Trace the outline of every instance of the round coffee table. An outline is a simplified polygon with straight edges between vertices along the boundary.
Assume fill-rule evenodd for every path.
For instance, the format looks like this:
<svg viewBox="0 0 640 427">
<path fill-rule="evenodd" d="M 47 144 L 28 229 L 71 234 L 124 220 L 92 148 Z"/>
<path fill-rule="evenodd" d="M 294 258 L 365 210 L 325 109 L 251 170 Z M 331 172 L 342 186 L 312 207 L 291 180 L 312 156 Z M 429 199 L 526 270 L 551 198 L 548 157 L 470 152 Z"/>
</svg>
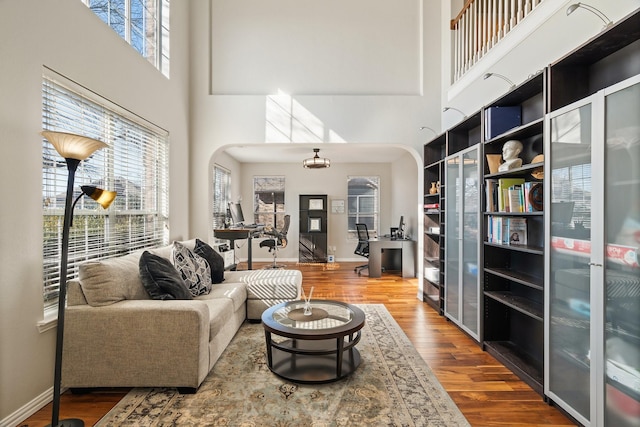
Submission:
<svg viewBox="0 0 640 427">
<path fill-rule="evenodd" d="M 275 374 L 291 381 L 301 383 L 324 383 L 339 380 L 353 373 L 360 364 L 360 355 L 355 346 L 360 340 L 362 328 L 365 322 L 365 313 L 357 307 L 343 302 L 324 300 L 313 300 L 311 304 L 311 315 L 304 315 L 304 301 L 291 301 L 272 306 L 262 314 L 262 321 L 265 331 L 268 368 Z"/>
</svg>

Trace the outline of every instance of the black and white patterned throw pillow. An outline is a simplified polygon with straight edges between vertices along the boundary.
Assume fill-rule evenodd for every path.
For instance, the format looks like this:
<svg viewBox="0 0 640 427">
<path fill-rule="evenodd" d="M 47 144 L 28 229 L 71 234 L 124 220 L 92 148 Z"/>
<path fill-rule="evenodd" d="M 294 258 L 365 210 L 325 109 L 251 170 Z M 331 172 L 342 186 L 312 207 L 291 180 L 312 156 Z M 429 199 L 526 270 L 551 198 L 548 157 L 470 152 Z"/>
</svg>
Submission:
<svg viewBox="0 0 640 427">
<path fill-rule="evenodd" d="M 212 287 L 210 267 L 206 259 L 198 255 L 179 242 L 174 242 L 173 247 L 173 261 L 174 265 L 180 274 L 192 295 L 196 296 L 208 294 Z"/>
</svg>

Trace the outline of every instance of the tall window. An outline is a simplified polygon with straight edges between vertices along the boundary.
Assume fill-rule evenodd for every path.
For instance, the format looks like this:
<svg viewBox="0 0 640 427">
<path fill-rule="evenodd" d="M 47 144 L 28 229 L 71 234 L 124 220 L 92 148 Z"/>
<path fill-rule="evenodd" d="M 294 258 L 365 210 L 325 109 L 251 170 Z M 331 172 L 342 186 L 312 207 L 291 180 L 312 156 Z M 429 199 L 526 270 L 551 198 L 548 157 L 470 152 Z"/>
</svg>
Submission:
<svg viewBox="0 0 640 427">
<path fill-rule="evenodd" d="M 115 257 L 143 248 L 168 244 L 168 178 L 169 146 L 167 133 L 80 87 L 60 78 L 45 77 L 42 85 L 43 107 L 43 129 L 69 132 L 97 139 L 107 143 L 109 147 L 97 151 L 88 159 L 80 163 L 76 173 L 74 197 L 80 195 L 80 185 L 89 185 L 117 191 L 117 197 L 109 209 L 104 210 L 91 199 L 83 196 L 76 206 L 69 238 L 69 258 L 68 279 L 77 277 L 78 265 L 85 260 Z M 43 217 L 44 298 L 46 307 L 56 305 L 59 285 L 59 265 L 68 170 L 65 162 L 50 143 L 43 139 L 43 183 L 42 187 Z"/>
<path fill-rule="evenodd" d="M 165 75 L 169 78 L 169 22 L 170 0 L 82 0 L 100 19 L 108 25 L 122 38 Z"/>
<path fill-rule="evenodd" d="M 377 176 L 350 176 L 348 179 L 348 229 L 350 236 L 355 237 L 357 223 L 363 223 L 367 225 L 369 233 L 376 234 L 379 227 L 379 190 L 380 178 Z"/>
<path fill-rule="evenodd" d="M 220 229 L 224 227 L 227 214 L 227 207 L 230 200 L 230 195 L 231 175 L 228 170 L 215 164 L 213 174 L 213 229 Z"/>
<path fill-rule="evenodd" d="M 277 229 L 281 229 L 284 225 L 285 207 L 285 177 L 279 176 L 258 176 L 254 178 L 254 217 L 255 223 L 269 225 Z"/>
</svg>

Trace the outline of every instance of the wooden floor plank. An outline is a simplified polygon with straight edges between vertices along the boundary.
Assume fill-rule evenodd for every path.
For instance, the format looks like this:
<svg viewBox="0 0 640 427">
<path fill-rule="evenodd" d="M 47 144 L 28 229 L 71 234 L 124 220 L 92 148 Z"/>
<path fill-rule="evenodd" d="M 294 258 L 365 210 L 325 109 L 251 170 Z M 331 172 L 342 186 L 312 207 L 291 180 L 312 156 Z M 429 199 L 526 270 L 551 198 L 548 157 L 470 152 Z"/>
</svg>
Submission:
<svg viewBox="0 0 640 427">
<path fill-rule="evenodd" d="M 344 263 L 331 265 L 329 270 L 324 264 L 312 265 L 299 265 L 295 263 L 284 263 L 290 268 L 300 269 L 303 273 L 303 285 L 307 294 L 314 287 L 313 298 L 339 300 L 351 303 L 376 303 L 385 305 L 468 420 L 474 426 L 530 427 L 539 426 L 571 426 L 576 425 L 554 407 L 549 405 L 527 385 L 487 353 L 483 351 L 477 343 L 445 318 L 439 315 L 427 304 L 417 300 L 417 279 L 404 279 L 394 272 L 385 272 L 381 278 L 369 279 L 365 270 L 360 277 L 352 269 L 362 263 Z M 77 396 L 66 392 L 62 397 L 61 418 L 82 418 L 87 426 L 93 425 L 127 393 L 126 389 L 108 389 Z M 22 427 L 43 427 L 50 423 L 51 406 L 48 405 L 18 425 Z M 262 264 L 254 263 L 254 268 L 259 268 Z"/>
</svg>

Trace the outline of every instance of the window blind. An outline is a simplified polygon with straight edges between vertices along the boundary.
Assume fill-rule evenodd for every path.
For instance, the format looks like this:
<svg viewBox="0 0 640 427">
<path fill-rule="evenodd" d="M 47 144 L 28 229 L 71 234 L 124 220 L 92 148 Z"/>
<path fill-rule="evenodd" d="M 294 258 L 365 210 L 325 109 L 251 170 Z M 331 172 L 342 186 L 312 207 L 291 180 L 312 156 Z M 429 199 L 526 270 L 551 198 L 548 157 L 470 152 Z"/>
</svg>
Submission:
<svg viewBox="0 0 640 427">
<path fill-rule="evenodd" d="M 69 259 L 67 280 L 77 277 L 79 264 L 88 260 L 120 256 L 142 248 L 155 247 L 168 243 L 168 189 L 169 141 L 167 132 L 147 123 L 106 100 L 63 79 L 44 76 L 42 88 L 43 108 L 43 129 L 73 133 L 97 139 L 108 144 L 107 148 L 99 150 L 78 166 L 74 185 L 74 198 L 80 195 L 80 185 L 92 185 L 100 188 L 117 191 L 117 198 L 106 211 L 88 197 L 81 198 L 75 208 L 69 239 Z M 63 222 L 68 172 L 65 161 L 44 138 L 42 142 L 43 164 L 43 271 L 45 308 L 57 303 Z"/>
<path fill-rule="evenodd" d="M 213 215 L 212 222 L 214 230 L 224 228 L 227 215 L 227 207 L 230 200 L 230 195 L 231 175 L 228 170 L 215 164 L 213 174 Z"/>
</svg>

